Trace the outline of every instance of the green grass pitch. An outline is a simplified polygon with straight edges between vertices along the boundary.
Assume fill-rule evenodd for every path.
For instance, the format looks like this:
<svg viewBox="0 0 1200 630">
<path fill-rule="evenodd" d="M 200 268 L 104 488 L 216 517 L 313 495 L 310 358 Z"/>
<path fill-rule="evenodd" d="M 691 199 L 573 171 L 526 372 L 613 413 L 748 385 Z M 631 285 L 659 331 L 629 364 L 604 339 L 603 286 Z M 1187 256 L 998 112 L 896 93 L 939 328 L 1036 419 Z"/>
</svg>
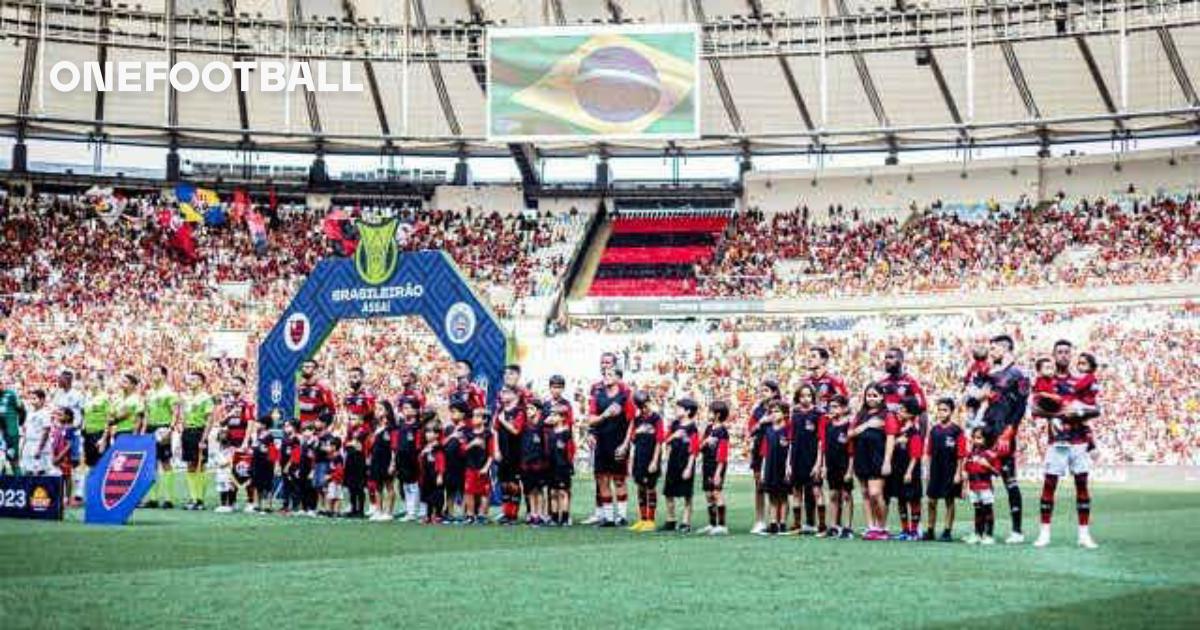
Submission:
<svg viewBox="0 0 1200 630">
<path fill-rule="evenodd" d="M 1060 491 L 1053 547 L 1041 551 L 1025 546 L 972 547 L 962 544 L 841 541 L 788 537 L 766 539 L 745 534 L 751 520 L 748 479 L 731 482 L 731 536 L 724 538 L 632 533 L 578 526 L 567 530 L 365 523 L 263 516 L 143 510 L 124 528 L 88 527 L 73 510 L 65 523 L 0 521 L 0 628 L 82 628 L 209 627 L 240 630 L 259 627 L 416 627 L 421 628 L 528 627 L 952 627 L 1200 627 L 1200 493 L 1190 490 L 1160 491 L 1101 486 L 1094 491 L 1094 534 L 1102 548 L 1090 552 L 1074 547 L 1073 499 L 1068 482 Z M 1036 533 L 1037 493 L 1026 487 L 1026 531 Z M 577 514 L 588 509 L 590 481 L 578 480 Z M 958 536 L 969 529 L 970 507 L 960 503 Z M 999 536 L 1009 533 L 1006 512 L 997 521 Z M 705 524 L 702 505 L 695 522 Z"/>
</svg>

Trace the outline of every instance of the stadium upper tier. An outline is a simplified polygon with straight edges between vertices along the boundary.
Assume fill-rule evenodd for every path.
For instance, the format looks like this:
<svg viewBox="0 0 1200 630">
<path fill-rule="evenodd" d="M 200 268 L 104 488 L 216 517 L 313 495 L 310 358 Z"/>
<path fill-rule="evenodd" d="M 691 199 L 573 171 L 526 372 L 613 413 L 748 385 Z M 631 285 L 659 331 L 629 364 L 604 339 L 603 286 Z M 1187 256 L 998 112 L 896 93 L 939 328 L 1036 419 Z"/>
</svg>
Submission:
<svg viewBox="0 0 1200 630">
<path fill-rule="evenodd" d="M 508 155 L 513 147 L 486 140 L 486 29 L 500 27 L 694 23 L 700 26 L 700 138 L 675 143 L 680 150 L 698 152 L 894 149 L 1187 133 L 1194 128 L 1200 102 L 1194 84 L 1200 74 L 1200 2 L 1190 0 L 962 1 L 944 0 L 898 3 L 891 0 L 704 0 L 661 2 L 626 0 L 461 1 L 309 0 L 130 0 L 123 2 L 0 0 L 0 132 L 13 136 L 201 147 L 373 153 L 391 151 Z M 264 92 L 252 85 L 250 91 L 56 92 L 45 75 L 59 61 L 231 63 L 266 59 L 349 61 L 350 82 L 365 86 L 363 92 Z M 608 154 L 660 152 L 662 140 L 623 140 L 604 143 Z M 596 144 L 560 142 L 536 147 L 545 155 L 595 152 Z M 328 80 L 342 82 L 342 63 L 332 63 Z"/>
</svg>

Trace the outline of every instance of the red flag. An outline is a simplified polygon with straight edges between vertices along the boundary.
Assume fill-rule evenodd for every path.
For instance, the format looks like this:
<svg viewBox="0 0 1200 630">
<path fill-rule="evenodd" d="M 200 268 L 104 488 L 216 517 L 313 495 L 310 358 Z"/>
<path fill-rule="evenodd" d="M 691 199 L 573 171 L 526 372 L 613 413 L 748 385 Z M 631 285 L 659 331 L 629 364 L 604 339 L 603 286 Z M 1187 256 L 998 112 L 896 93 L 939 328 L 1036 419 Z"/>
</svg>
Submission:
<svg viewBox="0 0 1200 630">
<path fill-rule="evenodd" d="M 231 222 L 235 224 L 239 222 L 245 217 L 251 206 L 249 197 L 243 189 L 239 188 L 234 191 L 231 207 Z"/>
<path fill-rule="evenodd" d="M 332 211 L 323 219 L 322 231 L 329 239 L 336 241 L 343 256 L 349 256 L 353 254 L 358 244 L 357 238 L 353 234 L 347 235 L 345 228 L 351 220 L 341 209 Z"/>
<path fill-rule="evenodd" d="M 338 240 L 342 240 L 344 237 L 341 227 L 341 222 L 349 217 L 339 209 L 330 212 L 324 219 L 322 225 L 322 230 L 325 235 L 331 239 Z"/>
<path fill-rule="evenodd" d="M 191 225 L 187 223 L 182 223 L 171 235 L 170 243 L 184 258 L 187 263 L 194 263 L 199 259 L 196 248 L 195 240 L 192 233 Z"/>
</svg>

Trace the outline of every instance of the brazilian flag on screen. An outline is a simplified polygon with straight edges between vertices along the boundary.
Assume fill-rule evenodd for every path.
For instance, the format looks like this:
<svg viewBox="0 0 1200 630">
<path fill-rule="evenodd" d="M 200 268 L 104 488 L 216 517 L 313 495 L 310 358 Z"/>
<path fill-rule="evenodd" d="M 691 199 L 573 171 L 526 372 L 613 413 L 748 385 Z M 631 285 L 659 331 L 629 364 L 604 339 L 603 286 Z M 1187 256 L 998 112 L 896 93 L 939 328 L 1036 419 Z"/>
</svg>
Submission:
<svg viewBox="0 0 1200 630">
<path fill-rule="evenodd" d="M 489 43 L 489 137 L 494 139 L 521 138 L 551 139 L 621 137 L 693 138 L 698 135 L 697 32 L 691 28 L 657 27 L 653 29 L 504 29 L 492 31 Z"/>
</svg>

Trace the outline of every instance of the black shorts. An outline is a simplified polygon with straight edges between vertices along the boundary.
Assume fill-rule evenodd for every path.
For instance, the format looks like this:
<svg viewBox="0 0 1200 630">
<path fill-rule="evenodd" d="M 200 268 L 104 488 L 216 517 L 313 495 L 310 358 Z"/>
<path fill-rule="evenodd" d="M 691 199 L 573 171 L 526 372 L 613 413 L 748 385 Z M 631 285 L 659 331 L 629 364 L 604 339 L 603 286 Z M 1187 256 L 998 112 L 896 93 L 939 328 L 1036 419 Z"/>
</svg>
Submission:
<svg viewBox="0 0 1200 630">
<path fill-rule="evenodd" d="M 805 472 L 801 473 L 793 469 L 793 474 L 791 480 L 791 486 L 792 490 L 799 491 L 813 487 L 819 488 L 821 484 L 811 476 L 811 466 Z"/>
<path fill-rule="evenodd" d="M 921 472 L 919 468 L 914 470 L 913 478 L 911 482 L 906 483 L 903 479 L 903 475 L 891 475 L 885 481 L 884 496 L 886 502 L 895 499 L 908 502 L 915 501 L 919 501 L 922 496 Z"/>
<path fill-rule="evenodd" d="M 444 487 L 449 496 L 455 496 L 459 495 L 463 492 L 465 484 L 465 468 L 453 471 L 447 470 L 444 476 Z"/>
<path fill-rule="evenodd" d="M 718 492 L 723 490 L 725 479 L 724 475 L 720 478 L 720 483 L 715 483 L 715 476 L 711 475 L 705 474 L 702 481 L 702 489 L 706 492 Z"/>
<path fill-rule="evenodd" d="M 564 491 L 570 491 L 572 487 L 573 469 L 560 469 L 552 472 L 550 477 L 549 488 L 553 490 Z"/>
<path fill-rule="evenodd" d="M 203 464 L 206 458 L 204 451 L 201 450 L 200 446 L 204 431 L 203 428 L 192 427 L 184 429 L 182 436 L 182 453 L 184 461 L 190 464 Z"/>
<path fill-rule="evenodd" d="M 94 432 L 86 431 L 83 434 L 85 463 L 89 467 L 94 467 L 97 463 L 102 455 L 102 453 L 99 449 L 99 441 L 103 438 L 104 430 Z"/>
<path fill-rule="evenodd" d="M 670 498 L 692 498 L 694 493 L 694 477 L 687 479 L 683 479 L 681 474 L 667 474 L 665 478 L 663 489 L 663 496 Z"/>
<path fill-rule="evenodd" d="M 849 466 L 837 468 L 827 468 L 827 483 L 830 491 L 845 492 L 851 492 L 854 488 L 853 478 L 847 480 L 846 476 Z"/>
<path fill-rule="evenodd" d="M 794 458 L 791 462 L 792 475 L 791 482 L 792 489 L 797 490 L 801 490 L 815 485 L 820 486 L 812 477 L 812 471 L 816 464 L 817 458 L 815 454 L 802 454 Z"/>
<path fill-rule="evenodd" d="M 523 488 L 526 493 L 541 490 L 548 486 L 549 478 L 549 470 L 542 468 L 523 468 L 520 473 L 520 477 Z"/>
<path fill-rule="evenodd" d="M 521 481 L 521 472 L 519 466 L 508 462 L 508 460 L 503 460 L 497 467 L 497 481 L 502 484 L 506 484 L 517 483 Z"/>
<path fill-rule="evenodd" d="M 926 488 L 926 496 L 931 499 L 948 499 L 960 497 L 962 488 L 961 483 L 955 484 L 953 480 L 954 476 L 954 469 L 946 470 L 933 467 L 930 472 L 930 476 L 928 484 Z"/>
<path fill-rule="evenodd" d="M 405 484 L 414 483 L 418 481 L 419 474 L 418 463 L 415 456 L 409 457 L 404 454 L 399 454 L 396 458 L 396 477 L 400 482 Z"/>
<path fill-rule="evenodd" d="M 268 494 L 273 490 L 274 484 L 274 464 L 266 457 L 256 457 L 253 462 L 252 467 L 252 480 L 253 486 L 259 493 Z"/>
<path fill-rule="evenodd" d="M 170 466 L 172 456 L 171 440 L 169 436 L 165 442 L 156 442 L 156 455 L 159 467 Z M 154 435 L 158 428 L 146 430 L 150 435 Z"/>
<path fill-rule="evenodd" d="M 884 456 L 884 446 L 881 440 L 861 440 L 856 446 L 853 463 L 854 475 L 863 481 L 882 478 L 882 467 Z"/>
<path fill-rule="evenodd" d="M 660 476 L 658 472 L 652 473 L 647 472 L 644 474 L 635 474 L 633 478 L 635 484 L 639 486 L 651 488 L 656 487 Z"/>
<path fill-rule="evenodd" d="M 385 483 L 391 480 L 393 476 L 391 475 L 389 470 L 391 462 L 389 458 L 379 458 L 381 459 L 372 458 L 369 468 L 369 480 L 376 483 Z"/>
<path fill-rule="evenodd" d="M 644 447 L 637 447 L 635 443 L 635 449 L 631 469 L 632 477 L 635 483 L 640 486 L 656 486 L 659 475 L 657 467 L 653 473 L 648 470 L 653 459 L 651 455 L 654 451 L 650 450 L 650 454 L 643 454 L 648 450 Z"/>
<path fill-rule="evenodd" d="M 623 477 L 627 475 L 627 461 L 626 457 L 618 458 L 616 452 L 621 443 L 597 439 L 593 462 L 593 470 L 595 474 Z"/>
</svg>

